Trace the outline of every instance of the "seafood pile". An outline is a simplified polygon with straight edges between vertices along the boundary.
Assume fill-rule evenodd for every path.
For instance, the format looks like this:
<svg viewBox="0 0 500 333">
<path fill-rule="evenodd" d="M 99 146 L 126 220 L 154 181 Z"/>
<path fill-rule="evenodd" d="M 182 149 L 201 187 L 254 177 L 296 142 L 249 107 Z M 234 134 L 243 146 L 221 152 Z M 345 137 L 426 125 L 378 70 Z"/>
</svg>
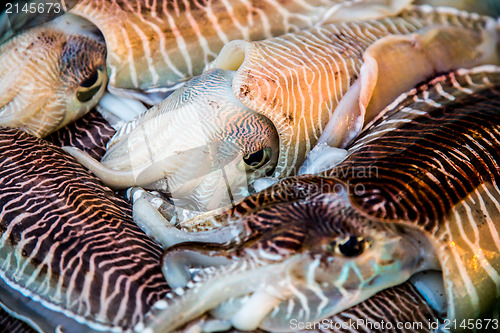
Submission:
<svg viewBox="0 0 500 333">
<path fill-rule="evenodd" d="M 409 332 L 500 331 L 500 132 L 500 4 L 497 0 L 473 1 L 420 0 L 196 1 L 88 0 L 57 2 L 50 12 L 45 1 L 21 0 L 12 3 L 0 16 L 0 325 L 10 332 L 298 332 Z"/>
</svg>

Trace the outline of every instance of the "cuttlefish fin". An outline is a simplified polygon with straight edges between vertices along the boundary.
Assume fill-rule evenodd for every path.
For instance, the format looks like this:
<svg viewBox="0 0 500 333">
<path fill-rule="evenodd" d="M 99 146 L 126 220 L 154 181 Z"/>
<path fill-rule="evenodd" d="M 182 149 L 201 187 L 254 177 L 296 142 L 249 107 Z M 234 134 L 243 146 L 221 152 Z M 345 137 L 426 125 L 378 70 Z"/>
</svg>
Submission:
<svg viewBox="0 0 500 333">
<path fill-rule="evenodd" d="M 359 133 L 365 123 L 369 122 L 400 95 L 437 74 L 464 67 L 469 68 L 473 66 L 491 63 L 497 64 L 499 60 L 495 46 L 491 47 L 489 43 L 495 45 L 498 36 L 492 20 L 492 26 L 481 31 L 457 27 L 446 27 L 440 26 L 423 29 L 419 33 L 408 35 L 396 35 L 384 37 L 373 44 L 365 51 L 359 77 L 351 87 L 336 108 L 333 115 L 318 141 L 318 146 L 325 143 L 333 147 L 346 147 Z"/>
<path fill-rule="evenodd" d="M 364 20 L 375 19 L 383 17 L 395 15 L 408 6 L 414 1 L 412 0 L 391 0 L 382 2 L 371 0 L 365 0 L 363 1 L 347 1 L 334 5 L 327 11 L 320 22 L 320 25 L 323 24 L 352 21 L 357 20 Z"/>
<path fill-rule="evenodd" d="M 496 184 L 488 183 L 482 185 L 456 205 L 448 214 L 445 224 L 448 238 L 439 247 L 437 251 L 442 268 L 448 306 L 448 318 L 459 322 L 464 319 L 487 318 L 492 318 L 495 305 L 500 301 L 500 254 L 498 250 L 500 246 L 500 241 L 498 237 L 500 221 L 500 190 Z M 473 202 L 482 202 L 478 209 L 470 209 Z"/>
<path fill-rule="evenodd" d="M 125 189 L 132 186 L 146 186 L 161 178 L 156 171 L 151 168 L 146 167 L 139 170 L 115 170 L 107 167 L 93 158 L 88 154 L 74 147 L 61 147 L 64 151 L 74 157 L 78 162 L 91 171 L 107 186 L 114 190 Z"/>
</svg>

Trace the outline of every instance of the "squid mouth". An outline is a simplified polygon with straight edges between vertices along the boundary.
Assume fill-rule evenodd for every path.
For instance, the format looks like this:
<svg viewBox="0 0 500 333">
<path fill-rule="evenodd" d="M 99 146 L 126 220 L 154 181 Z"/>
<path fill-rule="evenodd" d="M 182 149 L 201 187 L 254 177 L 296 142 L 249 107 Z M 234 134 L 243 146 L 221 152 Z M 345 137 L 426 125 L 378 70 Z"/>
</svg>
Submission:
<svg viewBox="0 0 500 333">
<path fill-rule="evenodd" d="M 146 322 L 138 325 L 135 331 L 141 331 L 146 327 L 153 332 L 168 332 L 182 330 L 184 326 L 208 312 L 210 319 L 197 328 L 202 331 L 207 322 L 213 325 L 208 331 L 225 331 L 231 328 L 241 331 L 254 331 L 258 329 L 274 332 L 296 332 L 296 322 L 317 323 L 361 303 L 352 299 L 364 301 L 377 293 L 378 289 L 369 290 L 368 285 L 362 288 L 344 288 L 341 283 L 333 283 L 330 287 L 319 281 L 321 277 L 315 275 L 315 271 L 319 264 L 319 258 L 311 259 L 309 255 L 297 255 L 279 263 L 265 265 L 253 260 L 236 261 L 228 258 L 213 257 L 209 251 L 186 250 L 170 251 L 164 258 L 164 273 L 170 285 L 176 286 L 168 301 L 161 301 L 155 304 Z M 431 307 L 443 318 L 446 313 L 446 300 L 441 271 L 427 271 L 414 275 L 410 280 Z M 304 267 L 306 260 L 308 267 Z"/>
<path fill-rule="evenodd" d="M 207 312 L 211 311 L 212 316 L 219 319 L 240 330 L 253 330 L 259 327 L 267 327 L 261 323 L 273 312 L 286 310 L 280 306 L 284 301 L 292 296 L 297 284 L 294 275 L 293 268 L 300 264 L 301 257 L 297 256 L 276 264 L 263 265 L 251 260 L 233 260 L 229 258 L 213 257 L 209 251 L 186 250 L 171 250 L 164 256 L 164 274 L 170 285 L 175 288 L 172 295 L 167 295 L 167 301 L 160 301 L 155 304 L 144 324 L 140 324 L 136 327 L 136 331 L 142 331 L 145 326 L 155 332 L 165 332 L 174 331 Z M 278 316 L 278 324 L 284 326 L 285 330 L 291 325 L 283 322 L 286 312 Z M 276 326 L 271 323 L 277 319 L 272 318 L 270 327 Z"/>
<path fill-rule="evenodd" d="M 242 201 L 248 211 L 223 214 L 211 220 L 213 225 L 200 230 L 189 222 L 184 223 L 185 230 L 170 228 L 165 234 L 161 243 L 166 251 L 163 258 L 163 273 L 173 292 L 153 306 L 144 322 L 135 327 L 137 331 L 166 332 L 177 330 L 206 313 L 229 326 L 244 331 L 259 329 L 276 332 L 295 332 L 294 322 L 319 322 L 358 304 L 379 292 L 407 281 L 415 273 L 430 269 L 438 269 L 432 243 L 415 229 L 369 220 L 353 209 L 344 191 L 308 195 L 305 190 L 309 188 L 326 189 L 326 185 L 341 184 L 334 180 L 303 177 L 293 182 L 282 181 L 263 192 Z M 275 216 L 281 217 L 280 223 L 276 222 Z"/>
<path fill-rule="evenodd" d="M 351 307 L 372 296 L 382 289 L 403 282 L 410 277 L 403 274 L 396 282 L 390 274 L 376 274 L 370 279 L 365 280 L 354 262 L 348 260 L 338 267 L 338 276 L 334 279 L 330 279 L 330 273 L 319 267 L 324 265 L 322 256 L 309 253 L 295 254 L 284 259 L 277 255 L 248 252 L 244 259 L 234 257 L 229 254 L 218 254 L 206 244 L 186 243 L 174 246 L 165 253 L 163 260 L 163 273 L 174 292 L 165 300 L 155 304 L 145 322 L 136 327 L 137 332 L 149 327 L 154 332 L 165 332 L 174 331 L 181 328 L 186 324 L 208 312 L 212 318 L 222 323 L 225 328 L 232 327 L 244 331 L 252 331 L 259 328 L 267 331 L 280 332 L 295 332 L 293 325 L 294 321 L 307 322 L 318 322 Z M 357 279 L 352 277 L 358 275 Z"/>
</svg>

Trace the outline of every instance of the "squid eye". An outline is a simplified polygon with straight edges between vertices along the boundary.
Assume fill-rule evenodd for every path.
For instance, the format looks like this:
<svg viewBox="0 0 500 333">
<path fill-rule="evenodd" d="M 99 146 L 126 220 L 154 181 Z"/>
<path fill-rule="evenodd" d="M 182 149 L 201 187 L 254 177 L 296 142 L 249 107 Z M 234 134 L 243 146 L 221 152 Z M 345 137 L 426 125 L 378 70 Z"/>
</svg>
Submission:
<svg viewBox="0 0 500 333">
<path fill-rule="evenodd" d="M 83 103 L 91 100 L 94 95 L 99 91 L 105 79 L 104 68 L 102 67 L 98 67 L 95 72 L 94 72 L 88 77 L 83 81 L 80 84 L 76 92 L 76 96 L 79 101 Z"/>
<path fill-rule="evenodd" d="M 249 154 L 243 157 L 243 162 L 242 169 L 249 171 L 257 170 L 258 169 L 265 165 L 271 158 L 272 153 L 272 149 L 268 147 L 267 147 L 257 151 Z"/>
<path fill-rule="evenodd" d="M 346 257 L 355 257 L 361 255 L 365 251 L 368 246 L 368 241 L 361 237 L 350 236 L 345 239 L 339 242 L 334 241 L 327 245 L 327 249 L 331 252 L 336 252 Z"/>
</svg>

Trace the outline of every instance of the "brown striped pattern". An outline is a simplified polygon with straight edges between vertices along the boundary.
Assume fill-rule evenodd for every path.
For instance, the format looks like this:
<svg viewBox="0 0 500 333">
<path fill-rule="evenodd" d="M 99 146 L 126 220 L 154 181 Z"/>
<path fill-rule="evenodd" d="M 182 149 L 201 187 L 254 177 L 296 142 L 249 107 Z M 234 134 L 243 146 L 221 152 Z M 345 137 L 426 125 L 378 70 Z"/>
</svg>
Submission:
<svg viewBox="0 0 500 333">
<path fill-rule="evenodd" d="M 7 287 L 2 286 L 1 301 L 14 307 L 12 294 L 19 293 L 34 299 L 31 308 L 42 322 L 36 323 L 47 329 L 61 323 L 55 319 L 57 314 L 67 316 L 74 327 L 64 328 L 72 332 L 130 327 L 142 320 L 144 314 L 153 303 L 165 294 L 167 287 L 159 266 L 161 250 L 137 228 L 130 218 L 131 213 L 127 203 L 115 196 L 113 192 L 102 186 L 96 178 L 57 148 L 43 141 L 29 136 L 21 131 L 2 128 L 0 132 L 0 221 L 0 274 Z"/>
<path fill-rule="evenodd" d="M 280 159 L 275 172 L 276 177 L 294 174 L 318 139 L 341 99 L 357 78 L 363 59 L 363 52 L 378 40 L 388 35 L 401 34 L 408 34 L 433 25 L 462 27 L 476 31 L 484 30 L 488 24 L 494 24 L 492 19 L 472 15 L 462 12 L 417 7 L 413 7 L 402 12 L 399 16 L 363 22 L 349 22 L 322 26 L 258 42 L 240 44 L 245 52 L 245 60 L 238 70 L 233 83 L 233 90 L 236 96 L 249 108 L 263 114 L 273 121 L 280 134 Z"/>
<path fill-rule="evenodd" d="M 260 264 L 270 265 L 281 263 L 293 253 L 305 251 L 312 257 L 323 238 L 332 239 L 331 234 L 364 235 L 377 241 L 372 244 L 391 243 L 381 231 L 386 227 L 406 240 L 413 239 L 414 232 L 421 233 L 420 246 L 434 248 L 442 270 L 448 305 L 448 318 L 458 320 L 481 317 L 490 318 L 500 297 L 500 191 L 497 184 L 500 177 L 500 168 L 497 163 L 500 159 L 500 67 L 485 66 L 469 70 L 463 70 L 440 76 L 402 96 L 365 130 L 357 141 L 349 148 L 350 156 L 338 166 L 318 176 L 307 175 L 287 178 L 260 193 L 246 198 L 234 208 L 219 216 L 195 218 L 185 223 L 185 230 L 206 230 L 223 227 L 233 223 L 242 223 L 245 227 L 244 235 L 233 240 Z M 359 268 L 370 269 L 370 264 L 360 257 L 359 261 L 354 260 L 346 266 L 355 265 Z M 421 258 L 419 253 L 409 251 L 402 258 Z M 409 227 L 405 232 L 388 222 L 396 222 Z M 339 190 L 348 189 L 348 202 Z M 330 264 L 332 270 L 344 268 Z M 429 239 L 431 245 L 425 245 L 424 237 Z M 427 260 L 430 267 L 435 267 L 432 260 Z M 398 277 L 397 272 L 384 277 Z M 381 260 L 380 265 L 388 264 L 387 260 Z M 403 270 L 400 274 L 413 273 Z"/>
<path fill-rule="evenodd" d="M 78 148 L 87 153 L 94 158 L 99 159 L 106 153 L 106 144 L 116 132 L 102 116 L 94 108 L 90 113 L 45 138 L 44 139 L 60 147 L 66 146 L 70 146 Z"/>
<path fill-rule="evenodd" d="M 436 242 L 437 252 L 443 268 L 448 296 L 449 316 L 453 318 L 463 318 L 487 315 L 500 297 L 500 169 L 500 76 L 497 68 L 492 67 L 485 72 L 455 73 L 437 78 L 429 85 L 422 86 L 412 92 L 392 111 L 380 119 L 366 131 L 350 150 L 351 154 L 340 166 L 329 171 L 328 175 L 338 177 L 347 183 L 353 195 L 351 201 L 364 212 L 374 218 L 413 224 L 427 233 Z M 350 170 L 367 170 L 373 170 L 362 178 Z"/>
<path fill-rule="evenodd" d="M 146 88 L 168 86 L 195 75 L 200 74 L 205 64 L 213 60 L 224 44 L 235 39 L 257 40 L 279 35 L 311 26 L 319 20 L 328 8 L 341 3 L 355 3 L 361 1 L 325 0 L 312 0 L 307 1 L 289 0 L 282 1 L 274 0 L 255 1 L 233 0 L 208 0 L 204 1 L 188 0 L 133 1 L 121 0 L 81 0 L 71 12 L 84 17 L 96 24 L 102 31 L 106 39 L 109 54 L 108 63 L 111 70 L 110 83 L 121 88 Z"/>
</svg>

